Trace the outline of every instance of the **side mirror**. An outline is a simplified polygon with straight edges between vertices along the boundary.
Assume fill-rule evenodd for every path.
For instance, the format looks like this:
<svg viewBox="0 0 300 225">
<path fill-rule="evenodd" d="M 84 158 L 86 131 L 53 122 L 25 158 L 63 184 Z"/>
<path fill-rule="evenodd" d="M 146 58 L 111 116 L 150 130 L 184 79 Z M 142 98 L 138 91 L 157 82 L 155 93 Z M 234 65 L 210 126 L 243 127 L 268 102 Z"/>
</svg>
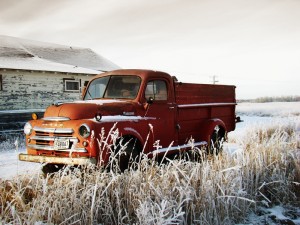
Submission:
<svg viewBox="0 0 300 225">
<path fill-rule="evenodd" d="M 153 97 L 149 97 L 147 101 L 148 104 L 152 104 L 154 100 L 154 98 Z"/>
<path fill-rule="evenodd" d="M 154 99 L 153 97 L 149 97 L 145 103 L 143 103 L 143 105 L 144 109 L 148 111 L 149 106 L 153 103 Z"/>
</svg>

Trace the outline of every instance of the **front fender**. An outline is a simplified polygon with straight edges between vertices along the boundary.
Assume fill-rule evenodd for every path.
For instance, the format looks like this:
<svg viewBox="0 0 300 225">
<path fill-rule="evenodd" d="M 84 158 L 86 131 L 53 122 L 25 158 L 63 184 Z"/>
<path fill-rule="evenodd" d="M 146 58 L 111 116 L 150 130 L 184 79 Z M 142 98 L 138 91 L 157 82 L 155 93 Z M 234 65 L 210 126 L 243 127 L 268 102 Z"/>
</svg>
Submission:
<svg viewBox="0 0 300 225">
<path fill-rule="evenodd" d="M 136 138 L 141 146 L 144 150 L 146 152 L 147 152 L 152 140 L 149 136 L 151 133 L 151 128 L 149 125 L 149 121 L 145 120 L 134 121 L 132 120 L 128 120 L 126 121 L 122 121 L 115 123 L 115 128 L 119 130 L 119 137 L 131 137 Z"/>
<path fill-rule="evenodd" d="M 142 145 L 146 142 L 145 141 L 140 133 L 135 129 L 131 127 L 124 127 L 123 131 L 124 129 L 123 135 L 124 135 L 128 136 L 127 135 L 136 137 L 140 142 Z"/>
</svg>

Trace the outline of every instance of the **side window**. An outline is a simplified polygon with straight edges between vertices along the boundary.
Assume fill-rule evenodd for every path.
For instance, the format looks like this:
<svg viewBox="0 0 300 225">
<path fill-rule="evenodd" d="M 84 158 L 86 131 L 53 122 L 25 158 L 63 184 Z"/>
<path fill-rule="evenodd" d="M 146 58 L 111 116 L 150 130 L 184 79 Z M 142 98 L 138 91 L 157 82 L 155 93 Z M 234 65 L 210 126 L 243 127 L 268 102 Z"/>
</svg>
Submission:
<svg viewBox="0 0 300 225">
<path fill-rule="evenodd" d="M 145 92 L 145 98 L 148 99 L 151 97 L 155 100 L 167 100 L 168 96 L 167 86 L 165 81 L 159 80 L 156 80 L 148 82 Z"/>
<path fill-rule="evenodd" d="M 80 90 L 80 82 L 79 80 L 71 79 L 64 78 L 63 80 L 64 82 L 64 91 L 67 92 L 79 92 Z"/>
<path fill-rule="evenodd" d="M 0 75 L 0 91 L 4 90 L 3 89 L 3 81 L 2 78 L 3 80 L 1 73 Z"/>
</svg>

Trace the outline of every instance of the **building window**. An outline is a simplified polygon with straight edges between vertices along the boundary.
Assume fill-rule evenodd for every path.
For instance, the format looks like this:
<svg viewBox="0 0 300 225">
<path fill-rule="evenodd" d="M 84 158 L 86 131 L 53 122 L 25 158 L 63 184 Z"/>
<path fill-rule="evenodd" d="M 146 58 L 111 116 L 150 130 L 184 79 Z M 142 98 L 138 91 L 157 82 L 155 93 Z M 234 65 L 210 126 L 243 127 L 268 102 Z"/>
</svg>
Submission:
<svg viewBox="0 0 300 225">
<path fill-rule="evenodd" d="M 4 90 L 3 89 L 3 81 L 2 78 L 3 80 L 1 73 L 0 75 L 0 91 Z"/>
<path fill-rule="evenodd" d="M 79 80 L 71 79 L 64 79 L 64 91 L 69 92 L 79 92 L 80 88 L 80 82 Z"/>
</svg>

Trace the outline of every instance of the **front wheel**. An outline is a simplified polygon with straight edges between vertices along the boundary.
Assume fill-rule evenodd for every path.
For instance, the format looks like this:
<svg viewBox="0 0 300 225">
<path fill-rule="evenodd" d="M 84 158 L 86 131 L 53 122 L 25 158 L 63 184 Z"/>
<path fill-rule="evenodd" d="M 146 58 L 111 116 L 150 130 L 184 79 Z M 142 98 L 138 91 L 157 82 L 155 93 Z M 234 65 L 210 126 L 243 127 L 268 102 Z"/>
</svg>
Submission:
<svg viewBox="0 0 300 225">
<path fill-rule="evenodd" d="M 118 163 L 120 171 L 124 171 L 127 169 L 131 168 L 135 168 L 139 160 L 139 155 L 141 151 L 141 146 L 139 143 L 138 139 L 137 139 L 133 137 L 124 137 L 119 140 L 117 145 L 115 149 L 115 152 L 118 156 Z"/>
<path fill-rule="evenodd" d="M 45 177 L 46 176 L 49 174 L 51 174 L 57 172 L 62 169 L 64 165 L 58 164 L 46 164 L 42 166 L 42 169 L 41 169 Z"/>
</svg>

